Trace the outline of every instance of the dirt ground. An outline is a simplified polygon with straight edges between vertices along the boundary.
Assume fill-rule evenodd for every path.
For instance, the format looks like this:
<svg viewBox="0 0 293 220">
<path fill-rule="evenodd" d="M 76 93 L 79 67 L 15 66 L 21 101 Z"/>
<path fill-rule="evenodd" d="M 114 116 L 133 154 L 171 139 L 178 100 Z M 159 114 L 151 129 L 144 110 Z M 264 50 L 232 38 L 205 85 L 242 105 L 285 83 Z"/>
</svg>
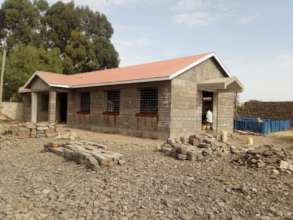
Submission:
<svg viewBox="0 0 293 220">
<path fill-rule="evenodd" d="M 110 150 L 124 154 L 126 163 L 121 166 L 100 169 L 96 172 L 85 169 L 84 166 L 69 162 L 51 153 L 43 152 L 43 145 L 53 140 L 45 138 L 39 139 L 2 139 L 0 145 L 0 219 L 106 219 L 224 219 L 236 220 L 241 219 L 293 219 L 293 175 L 284 173 L 280 174 L 274 174 L 261 170 L 237 166 L 231 163 L 229 157 L 211 158 L 201 162 L 193 161 L 181 161 L 165 156 L 155 150 L 161 145 L 163 141 L 128 137 L 118 135 L 104 134 L 78 130 L 74 130 L 78 137 L 107 145 Z M 254 137 L 255 144 L 272 143 L 293 150 L 293 136 L 290 132 L 286 135 L 274 135 L 266 137 Z M 247 137 L 236 135 L 232 141 L 240 145 L 245 144 Z"/>
</svg>

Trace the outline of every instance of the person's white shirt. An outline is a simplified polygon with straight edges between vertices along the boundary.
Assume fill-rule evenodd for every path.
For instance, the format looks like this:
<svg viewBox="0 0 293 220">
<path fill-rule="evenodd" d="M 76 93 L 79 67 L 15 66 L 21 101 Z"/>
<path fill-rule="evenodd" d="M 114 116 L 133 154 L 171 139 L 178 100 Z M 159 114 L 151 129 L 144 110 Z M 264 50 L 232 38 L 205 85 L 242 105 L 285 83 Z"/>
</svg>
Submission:
<svg viewBox="0 0 293 220">
<path fill-rule="evenodd" d="M 213 121 L 213 115 L 212 111 L 208 110 L 206 114 L 207 121 L 208 123 L 212 123 Z"/>
</svg>

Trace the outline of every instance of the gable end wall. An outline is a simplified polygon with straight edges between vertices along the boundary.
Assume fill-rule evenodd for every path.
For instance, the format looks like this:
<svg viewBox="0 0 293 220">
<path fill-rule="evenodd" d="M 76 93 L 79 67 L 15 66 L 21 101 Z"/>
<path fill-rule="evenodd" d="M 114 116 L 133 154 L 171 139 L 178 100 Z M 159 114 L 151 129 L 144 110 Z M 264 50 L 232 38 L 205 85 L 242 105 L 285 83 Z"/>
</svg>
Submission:
<svg viewBox="0 0 293 220">
<path fill-rule="evenodd" d="M 30 84 L 30 89 L 33 91 L 48 91 L 50 87 L 41 79 L 38 77 L 36 77 Z"/>
<path fill-rule="evenodd" d="M 211 58 L 173 79 L 171 83 L 171 107 L 170 136 L 173 137 L 186 136 L 201 131 L 202 117 L 202 92 L 197 89 L 197 83 L 214 78 L 227 77 L 215 59 Z M 219 93 L 214 93 L 214 129 L 217 127 L 217 121 L 219 122 L 219 127 L 232 132 L 233 126 L 233 120 L 234 98 L 232 102 L 230 97 L 234 97 L 234 92 L 229 92 L 219 91 Z M 217 112 L 219 112 L 219 116 L 218 120 L 215 120 L 217 116 Z M 216 109 L 219 105 L 219 110 Z"/>
</svg>

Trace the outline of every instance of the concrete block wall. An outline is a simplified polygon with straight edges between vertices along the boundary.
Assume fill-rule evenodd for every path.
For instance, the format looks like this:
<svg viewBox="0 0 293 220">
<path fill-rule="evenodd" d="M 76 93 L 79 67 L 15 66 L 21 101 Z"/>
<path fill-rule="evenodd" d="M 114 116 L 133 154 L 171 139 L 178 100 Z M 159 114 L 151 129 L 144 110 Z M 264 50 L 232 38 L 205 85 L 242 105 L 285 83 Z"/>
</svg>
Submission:
<svg viewBox="0 0 293 220">
<path fill-rule="evenodd" d="M 60 109 L 59 111 L 60 107 L 60 104 L 58 98 L 58 94 L 56 90 L 56 96 L 55 103 L 51 103 L 55 105 L 54 108 L 52 105 L 51 108 L 54 109 L 55 107 L 55 121 L 58 122 L 60 121 Z M 50 106 L 49 107 L 50 109 Z M 52 119 L 52 116 L 51 117 Z"/>
<path fill-rule="evenodd" d="M 1 108 L 1 113 L 5 115 L 11 119 L 19 121 L 23 121 L 24 117 L 23 119 L 24 113 L 23 115 L 24 109 L 24 104 L 20 102 L 3 102 Z M 30 114 L 29 112 L 28 114 Z"/>
<path fill-rule="evenodd" d="M 122 85 L 83 89 L 70 91 L 68 97 L 68 124 L 71 126 L 83 128 L 105 132 L 118 133 L 151 138 L 166 138 L 169 136 L 170 108 L 170 100 L 171 96 L 170 87 L 170 82 L 164 82 L 150 83 L 144 84 Z M 157 117 L 142 116 L 138 114 L 140 110 L 140 88 L 154 87 L 158 88 L 158 113 Z M 120 111 L 119 115 L 107 114 L 105 113 L 106 109 L 106 91 L 120 89 Z M 80 110 L 80 92 L 85 91 L 90 92 L 91 98 L 91 110 L 89 114 L 82 114 L 77 112 Z"/>
<path fill-rule="evenodd" d="M 78 104 L 76 98 L 77 100 L 76 90 L 70 90 L 72 91 L 68 92 L 68 96 L 67 113 L 67 123 L 70 124 L 75 122 L 76 120 L 76 112 L 78 111 L 77 106 L 78 108 Z"/>
<path fill-rule="evenodd" d="M 55 90 L 50 90 L 49 93 L 49 99 L 48 112 L 49 110 L 48 115 L 49 113 L 48 118 L 49 122 L 54 123 L 56 122 L 56 118 L 57 112 L 56 104 L 57 100 L 56 101 L 57 95 Z"/>
<path fill-rule="evenodd" d="M 218 107 L 218 112 L 216 108 L 215 111 L 216 117 L 218 117 L 215 121 L 215 128 L 219 129 L 218 130 L 218 131 L 222 131 L 224 130 L 228 132 L 233 132 L 234 122 L 235 99 L 235 95 L 236 95 L 234 92 L 226 91 L 219 91 L 217 95 L 217 99 L 218 103 L 214 103 L 216 104 L 214 106 Z"/>
<path fill-rule="evenodd" d="M 172 88 L 171 111 L 171 137 L 176 137 L 184 135 L 188 135 L 196 132 L 196 125 L 195 121 L 197 117 L 196 110 L 196 100 L 197 94 L 196 87 L 196 83 L 192 83 L 188 80 L 183 79 L 179 78 L 172 81 Z"/>
<path fill-rule="evenodd" d="M 193 134 L 197 132 L 201 131 L 202 121 L 202 91 L 198 90 L 197 85 L 199 82 L 215 78 L 225 77 L 225 73 L 223 71 L 218 65 L 214 59 L 210 59 L 187 71 L 181 75 L 172 80 L 171 87 L 172 94 L 171 97 L 171 127 L 170 136 L 173 137 L 185 136 Z"/>
<path fill-rule="evenodd" d="M 217 131 L 218 127 L 217 125 L 218 123 L 218 97 L 219 99 L 218 93 L 214 93 L 213 98 L 213 130 L 216 131 Z"/>
</svg>

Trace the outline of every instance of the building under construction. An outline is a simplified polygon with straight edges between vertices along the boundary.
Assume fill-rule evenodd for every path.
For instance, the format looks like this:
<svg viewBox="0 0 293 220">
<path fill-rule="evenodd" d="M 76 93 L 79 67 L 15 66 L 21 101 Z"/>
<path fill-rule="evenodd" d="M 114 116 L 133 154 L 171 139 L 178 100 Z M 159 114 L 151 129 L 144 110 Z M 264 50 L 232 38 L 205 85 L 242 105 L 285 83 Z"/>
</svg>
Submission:
<svg viewBox="0 0 293 220">
<path fill-rule="evenodd" d="M 20 90 L 24 98 L 24 115 L 26 121 L 37 122 L 45 121 L 61 123 L 65 123 L 69 126 L 113 133 L 118 133 L 143 137 L 160 138 L 175 137 L 193 134 L 201 130 L 205 120 L 204 116 L 207 110 L 213 111 L 213 130 L 225 130 L 229 132 L 233 131 L 233 124 L 236 93 L 241 92 L 243 87 L 237 78 L 232 77 L 215 53 L 207 53 L 198 55 L 144 64 L 71 75 L 66 75 L 37 71 Z"/>
</svg>

